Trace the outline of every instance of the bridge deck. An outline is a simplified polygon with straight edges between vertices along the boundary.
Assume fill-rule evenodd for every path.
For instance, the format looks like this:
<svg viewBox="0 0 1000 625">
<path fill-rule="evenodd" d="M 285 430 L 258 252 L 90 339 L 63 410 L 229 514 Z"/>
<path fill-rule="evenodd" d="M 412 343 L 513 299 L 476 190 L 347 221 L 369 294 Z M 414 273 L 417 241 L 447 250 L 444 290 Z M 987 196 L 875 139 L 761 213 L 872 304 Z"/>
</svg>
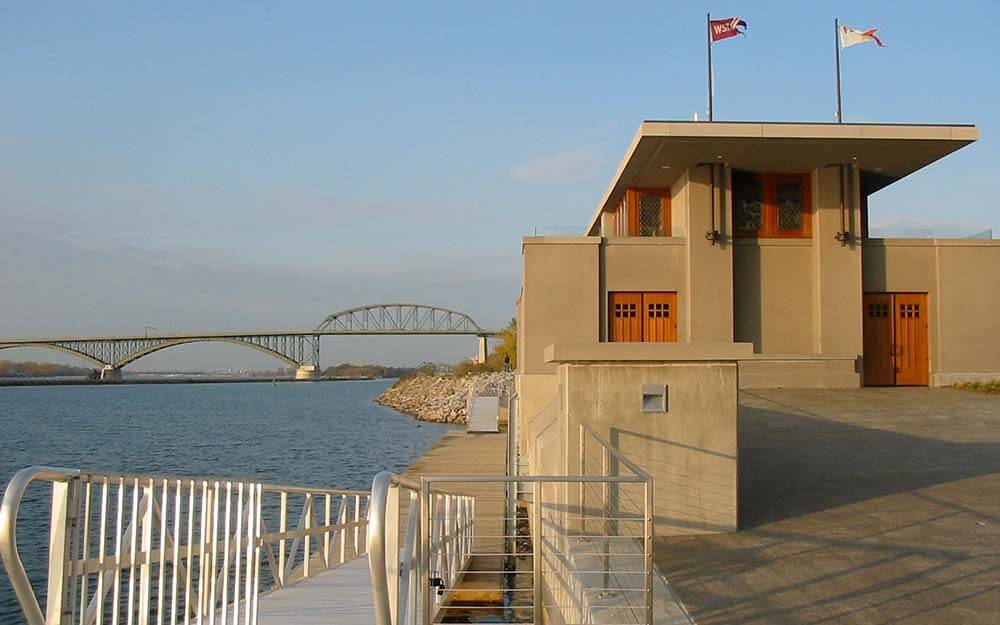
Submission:
<svg viewBox="0 0 1000 625">
<path fill-rule="evenodd" d="M 374 625 L 375 621 L 372 589 L 367 556 L 362 556 L 348 562 L 342 566 L 292 584 L 278 591 L 263 595 L 259 599 L 258 625 Z"/>
</svg>

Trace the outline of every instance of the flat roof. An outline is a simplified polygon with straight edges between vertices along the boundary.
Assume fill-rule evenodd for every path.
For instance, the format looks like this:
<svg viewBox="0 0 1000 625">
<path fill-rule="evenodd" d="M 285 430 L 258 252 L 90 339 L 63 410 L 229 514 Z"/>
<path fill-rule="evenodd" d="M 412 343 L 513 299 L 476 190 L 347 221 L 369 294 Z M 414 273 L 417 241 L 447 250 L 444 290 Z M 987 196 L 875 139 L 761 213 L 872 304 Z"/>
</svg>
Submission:
<svg viewBox="0 0 1000 625">
<path fill-rule="evenodd" d="M 979 132 L 974 125 L 908 124 L 853 124 L 781 122 L 729 122 L 643 121 L 612 181 L 597 207 L 587 227 L 587 234 L 596 233 L 601 213 L 617 206 L 628 187 L 669 188 L 689 168 L 706 163 L 724 163 L 736 168 L 767 172 L 804 172 L 840 163 L 857 165 L 865 175 L 865 190 L 870 193 L 902 178 L 977 140 Z"/>
</svg>

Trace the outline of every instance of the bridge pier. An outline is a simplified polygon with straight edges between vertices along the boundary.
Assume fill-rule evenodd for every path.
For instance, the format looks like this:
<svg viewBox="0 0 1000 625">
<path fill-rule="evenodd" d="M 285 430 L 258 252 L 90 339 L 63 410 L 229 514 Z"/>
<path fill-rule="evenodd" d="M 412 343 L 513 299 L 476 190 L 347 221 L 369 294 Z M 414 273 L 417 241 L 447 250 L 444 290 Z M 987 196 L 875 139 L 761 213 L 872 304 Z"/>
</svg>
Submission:
<svg viewBox="0 0 1000 625">
<path fill-rule="evenodd" d="M 100 381 L 105 382 L 120 382 L 123 380 L 122 369 L 119 367 L 115 367 L 111 365 L 105 365 L 100 372 Z"/>
<path fill-rule="evenodd" d="M 295 380 L 319 380 L 321 376 L 321 371 L 319 366 L 312 364 L 303 364 L 298 367 L 295 376 Z"/>
<path fill-rule="evenodd" d="M 478 338 L 478 348 L 476 360 L 476 364 L 485 364 L 487 359 L 488 351 L 488 336 L 481 335 L 476 338 Z"/>
</svg>

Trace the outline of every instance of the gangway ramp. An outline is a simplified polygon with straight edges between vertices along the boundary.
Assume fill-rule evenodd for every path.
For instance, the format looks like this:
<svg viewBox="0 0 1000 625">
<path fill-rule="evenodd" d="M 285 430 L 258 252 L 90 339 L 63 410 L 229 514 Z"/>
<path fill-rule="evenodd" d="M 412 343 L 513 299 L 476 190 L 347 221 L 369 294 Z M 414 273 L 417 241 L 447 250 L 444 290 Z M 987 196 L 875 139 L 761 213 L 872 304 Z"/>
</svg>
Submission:
<svg viewBox="0 0 1000 625">
<path fill-rule="evenodd" d="M 360 556 L 338 567 L 288 585 L 279 591 L 262 594 L 259 599 L 258 625 L 376 625 L 370 572 L 367 556 Z"/>
<path fill-rule="evenodd" d="M 473 395 L 470 400 L 468 409 L 467 432 L 472 433 L 499 433 L 499 420 L 500 400 L 499 396 L 485 396 Z"/>
</svg>

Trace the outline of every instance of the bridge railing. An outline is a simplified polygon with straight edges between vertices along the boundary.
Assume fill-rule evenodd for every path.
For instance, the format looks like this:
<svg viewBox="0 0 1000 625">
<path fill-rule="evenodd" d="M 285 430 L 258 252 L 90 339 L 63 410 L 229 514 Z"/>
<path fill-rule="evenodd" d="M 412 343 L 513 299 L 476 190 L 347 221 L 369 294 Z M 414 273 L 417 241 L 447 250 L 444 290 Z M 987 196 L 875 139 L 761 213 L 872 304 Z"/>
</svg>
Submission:
<svg viewBox="0 0 1000 625">
<path fill-rule="evenodd" d="M 218 478 L 128 474 L 30 466 L 16 474 L 8 484 L 0 510 L 0 555 L 28 625 L 131 623 L 188 623 L 206 618 L 218 624 L 255 622 L 261 588 L 279 587 L 335 566 L 364 553 L 369 492 L 265 484 L 257 481 Z M 16 538 L 18 515 L 28 487 L 36 481 L 51 484 L 48 561 L 44 612 L 22 562 Z"/>
</svg>

